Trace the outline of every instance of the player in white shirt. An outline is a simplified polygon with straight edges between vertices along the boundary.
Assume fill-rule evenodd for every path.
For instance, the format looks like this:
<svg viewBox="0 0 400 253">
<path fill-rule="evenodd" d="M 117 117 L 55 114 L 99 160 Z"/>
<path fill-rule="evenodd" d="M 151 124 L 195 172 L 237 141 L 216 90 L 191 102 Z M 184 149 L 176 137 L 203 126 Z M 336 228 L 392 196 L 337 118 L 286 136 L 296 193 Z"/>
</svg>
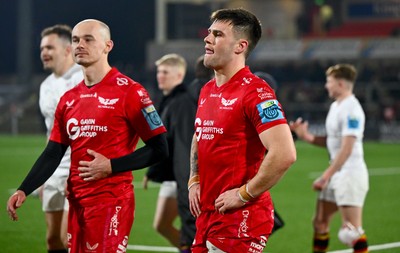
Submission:
<svg viewBox="0 0 400 253">
<path fill-rule="evenodd" d="M 40 87 L 40 91 L 39 104 L 41 112 L 44 118 L 47 131 L 47 136 L 49 137 L 54 121 L 54 115 L 56 108 L 61 96 L 67 91 L 83 80 L 83 74 L 81 66 L 74 63 L 71 52 L 71 27 L 64 25 L 56 25 L 44 29 L 41 35 L 40 56 L 43 64 L 43 68 L 52 72 L 42 83 Z M 70 161 L 70 149 L 68 149 L 63 158 L 60 164 L 52 176 L 46 182 L 43 186 L 42 199 L 42 207 L 46 217 L 47 231 L 46 235 L 48 252 L 56 253 L 66 252 L 67 244 L 67 224 L 68 202 L 65 195 L 66 181 L 69 175 Z"/>
<path fill-rule="evenodd" d="M 335 100 L 331 106 L 326 119 L 326 136 L 315 136 L 308 131 L 308 123 L 300 118 L 290 124 L 291 128 L 300 138 L 309 143 L 327 148 L 330 156 L 330 164 L 321 176 L 313 182 L 313 189 L 319 191 L 316 213 L 313 220 L 314 232 L 313 253 L 327 252 L 329 241 L 329 225 L 334 214 L 339 210 L 342 221 L 342 226 L 339 231 L 338 236 L 341 242 L 353 248 L 355 253 L 368 253 L 367 237 L 362 227 L 362 210 L 369 187 L 368 173 L 363 152 L 363 137 L 365 122 L 365 114 L 358 100 L 353 93 L 354 84 L 357 74 L 355 67 L 348 64 L 338 64 L 327 69 L 326 73 L 327 79 L 325 87 L 331 98 Z"/>
</svg>

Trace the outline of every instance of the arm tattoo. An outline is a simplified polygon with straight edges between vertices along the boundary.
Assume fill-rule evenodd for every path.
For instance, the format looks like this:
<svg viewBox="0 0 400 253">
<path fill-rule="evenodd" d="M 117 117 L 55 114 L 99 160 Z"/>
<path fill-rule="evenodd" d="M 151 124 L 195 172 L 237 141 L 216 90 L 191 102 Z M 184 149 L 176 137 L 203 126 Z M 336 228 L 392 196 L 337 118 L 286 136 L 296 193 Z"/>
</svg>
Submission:
<svg viewBox="0 0 400 253">
<path fill-rule="evenodd" d="M 190 171 L 190 176 L 198 175 L 198 148 L 197 144 L 196 135 L 194 135 L 192 141 L 190 157 L 190 167 L 191 173 Z"/>
</svg>

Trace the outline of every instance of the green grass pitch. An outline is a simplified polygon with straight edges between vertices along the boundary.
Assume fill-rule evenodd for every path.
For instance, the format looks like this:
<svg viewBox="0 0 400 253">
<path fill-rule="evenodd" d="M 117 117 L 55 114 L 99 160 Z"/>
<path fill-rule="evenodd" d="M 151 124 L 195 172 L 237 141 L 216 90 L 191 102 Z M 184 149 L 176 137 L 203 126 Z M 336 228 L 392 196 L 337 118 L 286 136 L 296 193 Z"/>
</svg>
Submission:
<svg viewBox="0 0 400 253">
<path fill-rule="evenodd" d="M 16 222 L 10 221 L 6 212 L 6 202 L 12 190 L 18 187 L 33 163 L 41 152 L 45 144 L 45 136 L 24 136 L 0 136 L 0 163 L 1 167 L 0 186 L 0 202 L 3 206 L 3 210 L 0 214 L 0 252 L 10 253 L 23 252 L 46 252 L 45 245 L 45 227 L 44 216 L 41 210 L 39 198 L 29 197 L 22 208 L 18 210 L 20 220 Z M 327 166 L 328 158 L 326 151 L 321 148 L 311 146 L 302 142 L 296 142 L 298 159 L 279 183 L 271 192 L 276 208 L 285 221 L 285 227 L 271 236 L 264 252 L 275 253 L 302 253 L 311 252 L 311 244 L 312 230 L 311 221 L 314 210 L 316 193 L 311 190 L 311 185 L 316 176 Z M 364 210 L 364 227 L 368 236 L 370 245 L 379 245 L 400 242 L 400 220 L 399 216 L 400 204 L 400 145 L 367 142 L 364 147 L 367 164 L 370 171 L 370 190 L 368 194 Z M 158 191 L 157 186 L 146 190 L 140 187 L 144 170 L 134 172 L 135 178 L 136 209 L 135 220 L 129 241 L 129 245 L 170 246 L 167 242 L 153 230 L 152 223 Z M 340 223 L 339 216 L 336 216 L 331 227 L 331 240 L 330 251 L 337 251 L 347 248 L 338 241 L 336 234 Z M 375 251 L 379 252 L 390 253 L 400 252 L 400 247 Z M 128 250 L 128 252 L 147 253 L 150 251 Z"/>
</svg>

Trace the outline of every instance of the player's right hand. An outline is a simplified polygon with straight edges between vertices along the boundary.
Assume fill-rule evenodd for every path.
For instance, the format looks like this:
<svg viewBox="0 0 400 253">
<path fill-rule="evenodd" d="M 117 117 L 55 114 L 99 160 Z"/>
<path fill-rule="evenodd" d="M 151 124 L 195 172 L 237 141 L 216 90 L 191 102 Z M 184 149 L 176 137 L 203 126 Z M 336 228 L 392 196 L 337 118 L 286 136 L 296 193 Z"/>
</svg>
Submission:
<svg viewBox="0 0 400 253">
<path fill-rule="evenodd" d="M 7 203 L 7 211 L 11 220 L 16 221 L 18 220 L 18 216 L 16 212 L 16 209 L 22 206 L 22 205 L 26 199 L 26 195 L 23 191 L 19 190 L 18 190 L 12 195 L 11 195 Z"/>
<path fill-rule="evenodd" d="M 192 214 L 194 217 L 198 217 L 200 214 L 201 213 L 200 208 L 200 184 L 194 184 L 189 190 L 189 204 L 190 210 Z"/>
</svg>

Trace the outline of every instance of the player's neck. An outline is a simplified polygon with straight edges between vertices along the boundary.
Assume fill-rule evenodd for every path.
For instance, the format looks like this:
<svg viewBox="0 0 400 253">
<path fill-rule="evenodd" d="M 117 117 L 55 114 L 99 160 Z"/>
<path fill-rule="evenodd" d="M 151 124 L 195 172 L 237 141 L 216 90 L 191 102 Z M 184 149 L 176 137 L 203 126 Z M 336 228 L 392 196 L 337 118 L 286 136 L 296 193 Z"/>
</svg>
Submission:
<svg viewBox="0 0 400 253">
<path fill-rule="evenodd" d="M 347 98 L 352 95 L 352 92 L 351 91 L 347 91 L 343 93 L 335 99 L 337 100 L 335 101 L 339 102 L 339 103 Z"/>
<path fill-rule="evenodd" d="M 220 87 L 226 83 L 239 71 L 246 66 L 245 65 L 244 63 L 242 64 L 233 64 L 224 66 L 224 68 L 219 69 L 215 71 L 215 77 L 217 86 Z"/>
<path fill-rule="evenodd" d="M 91 86 L 95 85 L 101 81 L 107 74 L 111 69 L 111 66 L 107 63 L 108 64 L 98 65 L 93 65 L 85 67 L 84 68 L 84 75 L 85 85 L 87 86 Z"/>
</svg>

